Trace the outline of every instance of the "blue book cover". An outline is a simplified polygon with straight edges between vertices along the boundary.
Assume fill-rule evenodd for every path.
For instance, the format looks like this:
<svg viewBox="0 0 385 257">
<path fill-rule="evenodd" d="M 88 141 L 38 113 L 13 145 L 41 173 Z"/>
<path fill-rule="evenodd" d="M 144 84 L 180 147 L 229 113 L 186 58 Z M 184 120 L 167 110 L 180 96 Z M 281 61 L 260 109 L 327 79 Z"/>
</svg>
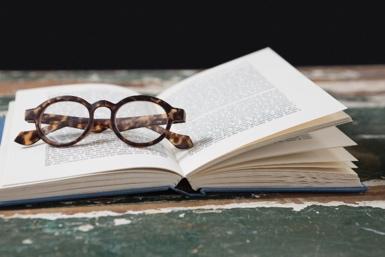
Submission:
<svg viewBox="0 0 385 257">
<path fill-rule="evenodd" d="M 360 187 L 339 187 L 329 188 L 331 187 L 307 188 L 202 188 L 198 191 L 193 191 L 189 185 L 187 185 L 188 190 L 186 190 L 185 186 L 180 187 L 171 186 L 150 188 L 132 189 L 104 192 L 99 192 L 84 194 L 80 194 L 39 198 L 31 199 L 25 199 L 13 201 L 6 201 L 0 202 L 0 207 L 30 204 L 62 201 L 75 200 L 100 197 L 109 197 L 127 195 L 149 193 L 159 192 L 160 194 L 171 190 L 177 193 L 183 194 L 192 197 L 209 197 L 210 195 L 221 194 L 251 193 L 300 193 L 298 192 L 307 193 L 359 193 L 364 192 L 368 189 L 363 185 Z M 2 136 L 4 125 L 5 117 L 0 117 L 0 141 Z"/>
<path fill-rule="evenodd" d="M 4 116 L 0 116 L 0 143 L 2 139 L 3 130 L 4 126 L 5 118 Z"/>
</svg>

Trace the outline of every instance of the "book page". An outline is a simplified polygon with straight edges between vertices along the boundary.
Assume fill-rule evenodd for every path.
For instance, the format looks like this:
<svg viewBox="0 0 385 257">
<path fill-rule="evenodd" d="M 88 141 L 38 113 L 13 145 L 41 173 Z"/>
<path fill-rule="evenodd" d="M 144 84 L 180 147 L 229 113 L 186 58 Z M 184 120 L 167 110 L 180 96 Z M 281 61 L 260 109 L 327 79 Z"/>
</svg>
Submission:
<svg viewBox="0 0 385 257">
<path fill-rule="evenodd" d="M 346 162 L 357 161 L 357 159 L 347 151 L 343 148 L 334 148 L 330 149 L 323 149 L 310 151 L 279 156 L 261 159 L 240 163 L 236 165 L 231 165 L 220 167 L 210 170 L 198 173 L 197 172 L 196 178 L 203 174 L 217 172 L 230 171 L 234 171 L 241 170 L 246 168 L 250 169 L 252 168 L 256 170 L 263 166 L 278 165 L 298 164 L 315 163 L 322 163 L 339 162 L 344 163 Z"/>
<path fill-rule="evenodd" d="M 176 152 L 177 158 L 185 176 L 190 172 L 211 161 L 250 143 L 281 131 L 345 109 L 344 106 L 304 76 L 273 51 L 268 48 L 202 72 L 183 81 L 159 96 L 174 106 L 185 109 L 187 119 L 186 123 L 173 125 L 172 129 L 177 132 L 191 136 L 195 145 L 190 151 Z"/>
<path fill-rule="evenodd" d="M 177 173 L 180 169 L 168 145 L 162 142 L 150 147 L 138 148 L 130 146 L 118 139 L 112 130 L 107 130 L 101 133 L 89 133 L 87 137 L 73 146 L 62 148 L 52 147 L 41 140 L 33 145 L 29 146 L 22 146 L 12 141 L 20 131 L 36 129 L 34 124 L 28 123 L 24 120 L 25 109 L 34 108 L 46 100 L 59 95 L 73 95 L 81 97 L 91 103 L 101 100 L 106 100 L 115 103 L 128 96 L 138 94 L 133 91 L 118 86 L 98 84 L 82 84 L 74 85 L 17 91 L 13 115 L 8 119 L 11 123 L 12 129 L 6 139 L 7 147 L 4 158 L 4 166 L 1 171 L 1 185 L 21 184 L 49 180 L 53 180 L 105 171 L 137 168 L 162 169 L 169 170 Z M 110 118 L 110 110 L 106 108 L 98 108 L 94 114 L 94 118 Z"/>
<path fill-rule="evenodd" d="M 357 144 L 348 137 L 336 127 L 330 127 L 319 130 L 300 136 L 294 137 L 258 148 L 248 151 L 232 157 L 208 168 L 217 170 L 222 167 L 233 166 L 255 160 L 274 157 L 291 154 L 311 151 L 330 148 L 352 146 Z"/>
</svg>

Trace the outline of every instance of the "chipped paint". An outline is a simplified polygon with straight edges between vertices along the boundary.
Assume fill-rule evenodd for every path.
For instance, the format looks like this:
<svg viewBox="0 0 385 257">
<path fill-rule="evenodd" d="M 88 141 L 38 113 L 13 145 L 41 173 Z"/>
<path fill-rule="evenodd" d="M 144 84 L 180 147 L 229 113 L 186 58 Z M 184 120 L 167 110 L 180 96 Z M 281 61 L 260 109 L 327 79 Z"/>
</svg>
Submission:
<svg viewBox="0 0 385 257">
<path fill-rule="evenodd" d="M 132 222 L 131 220 L 123 218 L 117 218 L 113 220 L 113 222 L 115 226 L 126 225 L 131 224 Z"/>
<path fill-rule="evenodd" d="M 235 203 L 220 205 L 207 205 L 192 207 L 175 207 L 154 209 L 150 209 L 139 211 L 113 212 L 114 211 L 96 211 L 72 214 L 54 213 L 23 214 L 18 213 L 8 216 L 0 215 L 0 217 L 6 220 L 11 219 L 40 219 L 53 220 L 75 218 L 88 218 L 111 217 L 117 217 L 129 214 L 133 215 L 144 214 L 162 214 L 162 213 L 194 211 L 195 214 L 212 212 L 216 213 L 222 210 L 252 208 L 289 208 L 297 212 L 311 206 L 321 206 L 336 207 L 340 206 L 361 207 L 368 207 L 385 209 L 385 201 L 362 201 L 355 203 L 347 203 L 340 201 L 334 201 L 326 203 L 313 202 L 299 203 L 282 203 L 270 201 L 259 202 Z M 89 228 L 88 224 L 86 229 Z"/>
<path fill-rule="evenodd" d="M 81 231 L 82 232 L 87 232 L 92 230 L 93 228 L 94 230 L 94 226 L 89 224 L 84 224 L 86 225 L 82 225 L 78 227 L 77 226 L 77 230 Z"/>
</svg>

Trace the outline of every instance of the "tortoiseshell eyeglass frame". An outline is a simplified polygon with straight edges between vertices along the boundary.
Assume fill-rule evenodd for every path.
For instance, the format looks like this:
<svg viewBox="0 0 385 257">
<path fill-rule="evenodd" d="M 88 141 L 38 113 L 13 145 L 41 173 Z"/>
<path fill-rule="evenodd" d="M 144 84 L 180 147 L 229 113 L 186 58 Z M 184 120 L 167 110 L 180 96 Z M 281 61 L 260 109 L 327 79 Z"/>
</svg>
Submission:
<svg viewBox="0 0 385 257">
<path fill-rule="evenodd" d="M 115 104 L 105 100 L 101 100 L 91 104 L 82 98 L 74 96 L 59 96 L 48 100 L 36 107 L 25 111 L 25 121 L 35 124 L 37 130 L 21 131 L 15 139 L 15 142 L 24 145 L 32 145 L 41 139 L 45 142 L 56 147 L 65 147 L 73 145 L 79 142 L 90 132 L 99 133 L 107 129 L 112 129 L 119 139 L 132 146 L 137 147 L 146 147 L 156 144 L 166 137 L 174 146 L 180 149 L 187 149 L 193 147 L 193 143 L 189 136 L 175 133 L 170 131 L 172 123 L 181 123 L 185 122 L 185 110 L 173 107 L 166 102 L 158 98 L 144 95 L 136 95 L 127 97 Z M 116 115 L 119 108 L 125 104 L 134 101 L 138 101 L 151 102 L 160 106 L 165 112 L 165 114 L 160 114 L 144 116 L 117 118 L 116 120 Z M 89 113 L 89 118 L 44 113 L 47 107 L 55 103 L 67 101 L 79 103 L 86 107 Z M 160 136 L 152 141 L 143 143 L 133 142 L 126 138 L 119 132 L 143 127 L 153 130 Z M 65 127 L 71 127 L 85 130 L 76 140 L 64 143 L 59 143 L 51 140 L 45 135 Z M 110 119 L 94 119 L 94 113 L 96 109 L 101 107 L 105 107 L 111 110 L 111 115 Z M 43 128 L 40 124 L 49 124 Z"/>
</svg>

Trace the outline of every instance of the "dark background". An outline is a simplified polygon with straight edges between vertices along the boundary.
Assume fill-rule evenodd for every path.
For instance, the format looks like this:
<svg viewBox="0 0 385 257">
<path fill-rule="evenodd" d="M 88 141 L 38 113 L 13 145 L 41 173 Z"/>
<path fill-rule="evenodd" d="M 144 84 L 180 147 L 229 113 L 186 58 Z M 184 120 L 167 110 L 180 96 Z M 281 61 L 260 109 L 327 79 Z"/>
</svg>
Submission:
<svg viewBox="0 0 385 257">
<path fill-rule="evenodd" d="M 182 1 L 124 2 L 125 4 L 108 1 L 104 3 L 89 2 L 85 4 L 52 1 L 37 5 L 28 2 L 11 6 L 0 4 L 0 69 L 97 69 L 204 68 L 216 65 L 267 46 L 271 47 L 294 65 L 309 65 L 376 64 L 385 63 L 385 16 L 384 7 L 369 1 L 356 2 L 352 1 L 308 1 L 304 2 L 286 1 Z"/>
</svg>

